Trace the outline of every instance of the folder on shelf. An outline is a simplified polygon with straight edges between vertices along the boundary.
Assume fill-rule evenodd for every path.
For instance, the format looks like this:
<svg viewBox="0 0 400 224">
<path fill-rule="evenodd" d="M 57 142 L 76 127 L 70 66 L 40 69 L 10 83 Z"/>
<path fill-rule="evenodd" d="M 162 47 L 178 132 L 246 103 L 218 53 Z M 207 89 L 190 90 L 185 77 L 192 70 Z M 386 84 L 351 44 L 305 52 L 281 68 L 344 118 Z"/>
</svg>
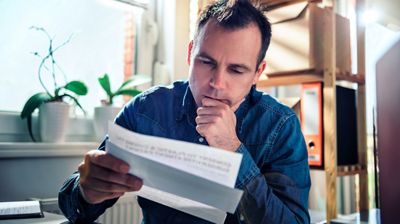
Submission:
<svg viewBox="0 0 400 224">
<path fill-rule="evenodd" d="M 322 83 L 318 82 L 319 83 L 308 83 L 302 85 L 301 96 L 301 125 L 307 146 L 308 153 L 308 157 L 309 165 L 317 167 L 323 167 L 323 133 L 322 124 L 323 120 L 322 101 Z"/>
</svg>

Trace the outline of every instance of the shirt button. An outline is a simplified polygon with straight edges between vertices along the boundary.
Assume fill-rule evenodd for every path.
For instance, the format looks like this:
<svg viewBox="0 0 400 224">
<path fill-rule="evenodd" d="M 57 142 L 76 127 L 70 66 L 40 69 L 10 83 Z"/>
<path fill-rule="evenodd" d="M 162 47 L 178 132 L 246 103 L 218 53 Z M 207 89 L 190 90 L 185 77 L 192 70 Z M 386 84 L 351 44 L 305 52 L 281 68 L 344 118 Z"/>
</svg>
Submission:
<svg viewBox="0 0 400 224">
<path fill-rule="evenodd" d="M 203 143 L 202 142 L 205 140 L 203 139 L 205 138 L 201 137 L 199 138 L 199 142 Z"/>
</svg>

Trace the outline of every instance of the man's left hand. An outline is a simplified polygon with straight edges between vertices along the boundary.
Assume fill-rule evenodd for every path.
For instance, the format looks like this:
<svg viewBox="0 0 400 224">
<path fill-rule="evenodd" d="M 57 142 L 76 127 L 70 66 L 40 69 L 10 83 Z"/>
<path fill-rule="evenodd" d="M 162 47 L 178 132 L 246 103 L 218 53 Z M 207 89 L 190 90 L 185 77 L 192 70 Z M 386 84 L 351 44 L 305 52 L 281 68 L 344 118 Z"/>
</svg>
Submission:
<svg viewBox="0 0 400 224">
<path fill-rule="evenodd" d="M 205 137 L 210 146 L 224 149 L 230 151 L 236 151 L 239 147 L 241 143 L 237 136 L 236 131 L 236 117 L 231 107 L 225 103 L 221 101 L 213 99 L 207 98 L 202 98 L 202 106 L 197 109 L 196 125 L 196 130 L 201 136 Z M 234 107 L 237 108 L 238 104 Z"/>
</svg>

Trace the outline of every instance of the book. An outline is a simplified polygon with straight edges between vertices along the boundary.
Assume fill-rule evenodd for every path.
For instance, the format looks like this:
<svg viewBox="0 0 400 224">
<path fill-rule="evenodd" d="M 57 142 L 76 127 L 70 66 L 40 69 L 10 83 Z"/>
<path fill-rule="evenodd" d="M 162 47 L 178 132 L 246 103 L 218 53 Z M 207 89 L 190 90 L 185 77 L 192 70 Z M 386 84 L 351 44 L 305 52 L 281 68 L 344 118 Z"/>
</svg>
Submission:
<svg viewBox="0 0 400 224">
<path fill-rule="evenodd" d="M 28 218 L 38 218 L 43 217 L 43 213 L 41 209 L 39 201 L 14 201 L 10 202 L 0 202 L 0 220 L 3 219 Z"/>
</svg>

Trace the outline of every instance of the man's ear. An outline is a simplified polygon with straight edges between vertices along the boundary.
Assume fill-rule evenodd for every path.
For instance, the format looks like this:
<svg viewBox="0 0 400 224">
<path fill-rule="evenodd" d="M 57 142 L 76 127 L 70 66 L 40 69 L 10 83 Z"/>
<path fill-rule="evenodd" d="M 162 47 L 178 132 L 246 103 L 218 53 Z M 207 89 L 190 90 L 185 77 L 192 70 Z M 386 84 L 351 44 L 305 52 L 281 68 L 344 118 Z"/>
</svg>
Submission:
<svg viewBox="0 0 400 224">
<path fill-rule="evenodd" d="M 256 74 L 253 81 L 253 84 L 256 84 L 258 81 L 261 75 L 265 69 L 266 67 L 266 62 L 267 61 L 263 60 L 258 67 L 257 72 L 256 70 Z"/>
<path fill-rule="evenodd" d="M 193 40 L 191 40 L 188 45 L 187 61 L 188 65 L 190 65 L 191 59 L 191 54 L 193 46 Z"/>
</svg>

